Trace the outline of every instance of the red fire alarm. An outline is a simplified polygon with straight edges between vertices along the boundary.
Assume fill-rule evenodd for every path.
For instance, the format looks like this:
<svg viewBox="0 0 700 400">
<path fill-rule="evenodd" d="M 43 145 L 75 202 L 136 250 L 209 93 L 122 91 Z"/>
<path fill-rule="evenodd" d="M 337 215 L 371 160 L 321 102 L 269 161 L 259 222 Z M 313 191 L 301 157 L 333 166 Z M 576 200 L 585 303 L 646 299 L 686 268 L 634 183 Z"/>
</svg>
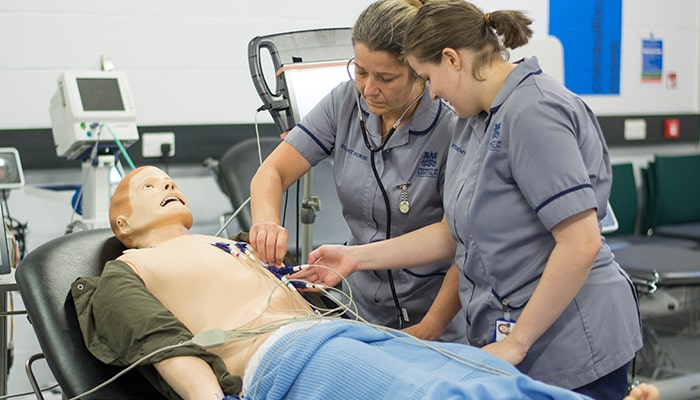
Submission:
<svg viewBox="0 0 700 400">
<path fill-rule="evenodd" d="M 680 123 L 679 119 L 675 118 L 669 118 L 665 120 L 664 137 L 669 140 L 678 139 L 680 132 Z"/>
</svg>

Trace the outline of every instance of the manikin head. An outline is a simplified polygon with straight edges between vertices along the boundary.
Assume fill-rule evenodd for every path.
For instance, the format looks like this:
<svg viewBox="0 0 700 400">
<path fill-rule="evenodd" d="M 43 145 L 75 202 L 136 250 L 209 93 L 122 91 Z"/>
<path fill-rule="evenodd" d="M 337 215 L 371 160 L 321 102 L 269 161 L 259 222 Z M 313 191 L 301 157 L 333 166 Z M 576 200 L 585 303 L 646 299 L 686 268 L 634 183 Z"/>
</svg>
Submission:
<svg viewBox="0 0 700 400">
<path fill-rule="evenodd" d="M 143 166 L 132 171 L 124 177 L 117 187 L 112 197 L 109 213 L 110 226 L 116 237 L 128 248 L 139 248 L 150 247 L 170 238 L 184 234 L 192 225 L 193 219 L 185 197 L 178 189 L 176 185 L 164 171 L 152 166 Z"/>
</svg>

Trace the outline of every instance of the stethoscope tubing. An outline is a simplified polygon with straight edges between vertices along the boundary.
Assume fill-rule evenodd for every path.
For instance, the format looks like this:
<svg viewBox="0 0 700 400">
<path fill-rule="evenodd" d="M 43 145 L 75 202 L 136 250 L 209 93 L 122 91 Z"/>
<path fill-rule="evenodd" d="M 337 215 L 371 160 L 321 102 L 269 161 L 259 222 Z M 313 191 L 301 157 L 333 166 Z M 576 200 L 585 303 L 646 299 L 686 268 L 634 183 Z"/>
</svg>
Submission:
<svg viewBox="0 0 700 400">
<path fill-rule="evenodd" d="M 370 162 L 373 175 L 382 195 L 384 201 L 386 212 L 386 230 L 385 235 L 388 240 L 391 236 L 391 213 L 388 195 L 376 167 L 375 154 L 383 150 L 390 139 L 397 130 L 406 114 L 416 105 L 423 95 L 422 91 L 416 98 L 412 100 L 389 130 L 382 140 L 379 146 L 373 147 L 369 138 L 370 135 L 367 129 L 365 121 L 362 115 L 362 111 L 360 99 L 362 95 L 357 83 L 350 72 L 350 65 L 354 58 L 348 60 L 346 68 L 350 80 L 355 81 L 355 89 L 357 93 L 356 99 L 358 118 L 361 132 L 365 146 L 370 152 Z M 387 270 L 388 279 L 391 292 L 399 323 L 399 329 L 403 329 L 406 322 L 396 290 L 392 272 L 391 270 Z"/>
</svg>

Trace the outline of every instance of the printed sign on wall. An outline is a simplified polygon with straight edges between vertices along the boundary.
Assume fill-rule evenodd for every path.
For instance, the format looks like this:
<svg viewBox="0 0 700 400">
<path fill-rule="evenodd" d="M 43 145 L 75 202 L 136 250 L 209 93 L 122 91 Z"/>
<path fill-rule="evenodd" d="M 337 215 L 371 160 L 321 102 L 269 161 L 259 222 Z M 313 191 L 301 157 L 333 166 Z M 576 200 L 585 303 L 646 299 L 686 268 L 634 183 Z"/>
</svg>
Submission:
<svg viewBox="0 0 700 400">
<path fill-rule="evenodd" d="M 642 39 L 642 73 L 641 78 L 642 82 L 661 83 L 663 72 L 663 44 L 662 40 L 654 39 L 652 34 L 651 39 Z"/>
<path fill-rule="evenodd" d="M 565 72 L 565 85 L 571 90 L 579 95 L 600 94 L 620 95 L 621 28 L 622 24 L 622 0 L 580 0 L 576 1 L 562 0 L 550 0 L 549 34 L 557 37 L 562 43 L 564 50 Z"/>
</svg>

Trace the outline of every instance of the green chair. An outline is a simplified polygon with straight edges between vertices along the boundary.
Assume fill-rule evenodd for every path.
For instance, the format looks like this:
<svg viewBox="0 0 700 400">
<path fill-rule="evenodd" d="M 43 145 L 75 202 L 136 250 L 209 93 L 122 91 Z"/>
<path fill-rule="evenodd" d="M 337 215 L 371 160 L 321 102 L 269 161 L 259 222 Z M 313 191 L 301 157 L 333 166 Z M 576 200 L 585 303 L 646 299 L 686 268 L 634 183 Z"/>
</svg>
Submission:
<svg viewBox="0 0 700 400">
<path fill-rule="evenodd" d="M 642 170 L 642 200 L 639 199 L 633 166 L 630 162 L 612 165 L 613 179 L 609 200 L 610 206 L 614 211 L 618 221 L 618 229 L 613 233 L 605 234 L 606 242 L 613 251 L 616 261 L 631 277 L 640 293 L 652 293 L 661 287 L 700 286 L 700 253 L 698 243 L 693 240 L 657 235 L 648 235 L 643 225 L 653 218 L 653 213 L 646 213 L 654 210 L 653 203 L 649 198 L 653 193 L 648 183 L 649 170 Z M 641 202 L 643 213 L 639 212 Z M 640 219 L 642 228 L 638 229 Z"/>
<path fill-rule="evenodd" d="M 620 163 L 612 165 L 613 180 L 609 200 L 611 207 L 614 211 L 618 222 L 618 229 L 614 232 L 605 235 L 607 242 L 613 250 L 631 244 L 653 244 L 695 249 L 700 248 L 697 241 L 655 235 L 651 236 L 646 236 L 646 230 L 638 228 L 640 224 L 640 204 L 633 163 Z"/>
<path fill-rule="evenodd" d="M 646 188 L 647 213 L 645 219 L 645 228 L 655 236 L 662 236 L 689 239 L 700 243 L 700 154 L 676 156 L 657 156 L 647 169 L 645 182 Z"/>
<path fill-rule="evenodd" d="M 633 163 L 613 164 L 612 167 L 613 181 L 609 200 L 617 218 L 619 226 L 617 230 L 608 236 L 620 236 L 635 235 L 637 232 L 638 201 L 637 188 L 634 175 Z"/>
</svg>

